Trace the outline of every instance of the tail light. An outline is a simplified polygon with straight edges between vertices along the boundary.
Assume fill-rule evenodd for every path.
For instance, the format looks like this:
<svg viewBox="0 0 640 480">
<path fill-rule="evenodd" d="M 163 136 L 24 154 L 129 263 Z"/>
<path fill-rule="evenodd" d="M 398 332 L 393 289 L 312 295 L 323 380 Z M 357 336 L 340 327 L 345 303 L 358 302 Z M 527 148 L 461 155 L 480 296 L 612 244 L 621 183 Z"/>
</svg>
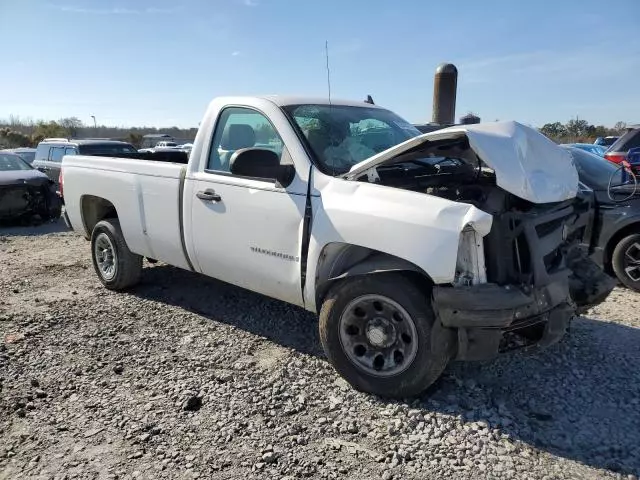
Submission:
<svg viewBox="0 0 640 480">
<path fill-rule="evenodd" d="M 609 161 L 614 163 L 619 164 L 626 160 L 626 154 L 622 153 L 605 153 L 604 158 Z"/>
<path fill-rule="evenodd" d="M 59 187 L 58 194 L 62 199 L 63 195 L 63 171 L 61 167 L 58 180 Z"/>
</svg>

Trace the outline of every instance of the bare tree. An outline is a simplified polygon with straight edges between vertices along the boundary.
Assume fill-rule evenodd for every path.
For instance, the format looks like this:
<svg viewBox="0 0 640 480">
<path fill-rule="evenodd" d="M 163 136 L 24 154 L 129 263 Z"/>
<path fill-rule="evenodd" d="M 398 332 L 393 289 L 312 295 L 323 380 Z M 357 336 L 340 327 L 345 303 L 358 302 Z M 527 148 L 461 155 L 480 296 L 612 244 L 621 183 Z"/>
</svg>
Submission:
<svg viewBox="0 0 640 480">
<path fill-rule="evenodd" d="M 77 137 L 80 129 L 84 126 L 82 121 L 76 117 L 69 117 L 67 118 L 63 118 L 58 121 L 58 124 L 67 131 L 70 137 Z"/>
<path fill-rule="evenodd" d="M 626 128 L 627 126 L 626 122 L 622 121 L 619 121 L 614 125 L 613 130 L 615 130 L 618 134 L 622 134 Z"/>
</svg>

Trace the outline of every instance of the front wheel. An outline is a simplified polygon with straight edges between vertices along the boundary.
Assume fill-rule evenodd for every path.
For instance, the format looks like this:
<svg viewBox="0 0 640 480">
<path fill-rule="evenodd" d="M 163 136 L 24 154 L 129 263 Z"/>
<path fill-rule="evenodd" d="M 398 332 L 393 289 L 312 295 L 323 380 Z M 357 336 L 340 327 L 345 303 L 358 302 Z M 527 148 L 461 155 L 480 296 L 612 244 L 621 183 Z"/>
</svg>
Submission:
<svg viewBox="0 0 640 480">
<path fill-rule="evenodd" d="M 126 244 L 117 219 L 106 219 L 97 223 L 93 229 L 91 241 L 93 266 L 99 278 L 106 288 L 113 290 L 122 290 L 137 284 L 140 280 L 142 268 L 142 257 L 131 252 Z"/>
<path fill-rule="evenodd" d="M 346 279 L 334 285 L 325 299 L 320 314 L 320 337 L 326 354 L 337 371 L 356 389 L 385 397 L 405 398 L 419 394 L 438 379 L 448 362 L 451 352 L 449 335 L 439 335 L 438 342 L 433 342 L 434 330 L 438 329 L 430 302 L 426 292 L 422 292 L 404 275 L 396 273 L 387 273 L 359 276 Z"/>
<path fill-rule="evenodd" d="M 612 256 L 612 266 L 617 278 L 627 287 L 640 292 L 640 234 L 636 233 L 628 236 L 619 241 L 614 250 Z"/>
</svg>

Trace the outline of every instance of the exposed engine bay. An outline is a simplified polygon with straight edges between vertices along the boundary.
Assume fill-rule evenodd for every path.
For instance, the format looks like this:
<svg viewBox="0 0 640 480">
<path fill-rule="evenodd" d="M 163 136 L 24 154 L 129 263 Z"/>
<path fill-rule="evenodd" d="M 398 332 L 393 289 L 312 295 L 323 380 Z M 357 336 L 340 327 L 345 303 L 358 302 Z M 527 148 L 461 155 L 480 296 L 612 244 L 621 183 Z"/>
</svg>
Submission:
<svg viewBox="0 0 640 480">
<path fill-rule="evenodd" d="M 462 233 L 462 240 L 477 244 L 482 244 L 486 261 L 486 277 L 478 269 L 478 260 L 485 269 L 485 258 L 473 259 L 474 281 L 461 281 L 455 283 L 461 285 L 491 282 L 499 284 L 539 284 L 548 281 L 547 276 L 565 268 L 564 258 L 570 248 L 578 248 L 581 241 L 586 234 L 593 214 L 590 203 L 579 197 L 555 203 L 536 204 L 518 197 L 497 186 L 495 173 L 477 155 L 470 147 L 468 139 L 463 137 L 433 141 L 406 152 L 394 159 L 393 163 L 376 167 L 378 184 L 420 192 L 457 202 L 468 203 L 494 216 L 490 233 L 484 239 L 471 235 L 472 230 L 468 229 Z"/>
<path fill-rule="evenodd" d="M 470 148 L 467 138 L 436 141 L 422 146 L 414 151 L 409 151 L 397 157 L 392 165 L 384 165 L 377 168 L 377 183 L 398 188 L 421 192 L 459 202 L 469 203 L 492 214 L 499 213 L 502 208 L 510 208 L 510 206 L 487 208 L 498 191 L 507 193 L 496 187 L 495 173 L 484 164 Z M 513 196 L 513 201 L 522 204 L 514 207 L 526 209 L 530 203 Z"/>
</svg>

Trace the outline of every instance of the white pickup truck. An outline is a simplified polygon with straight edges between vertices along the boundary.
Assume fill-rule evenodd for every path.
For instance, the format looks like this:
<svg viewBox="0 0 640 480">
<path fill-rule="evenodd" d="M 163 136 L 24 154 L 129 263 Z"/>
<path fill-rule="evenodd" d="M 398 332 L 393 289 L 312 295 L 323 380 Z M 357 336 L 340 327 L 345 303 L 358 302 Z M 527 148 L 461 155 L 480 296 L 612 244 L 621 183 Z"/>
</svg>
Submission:
<svg viewBox="0 0 640 480">
<path fill-rule="evenodd" d="M 109 290 L 132 288 L 141 278 L 143 257 L 201 273 L 319 313 L 321 342 L 331 363 L 355 388 L 385 396 L 405 397 L 417 394 L 436 380 L 450 360 L 487 359 L 514 345 L 547 345 L 559 339 L 576 313 L 603 300 L 613 288 L 606 275 L 583 256 L 578 244 L 588 226 L 591 208 L 576 196 L 579 190 L 578 174 L 568 154 L 534 130 L 514 122 L 455 127 L 424 134 L 390 111 L 367 103 L 273 96 L 216 98 L 209 104 L 187 164 L 125 158 L 66 156 L 63 161 L 62 186 L 68 224 L 91 241 L 92 259 L 99 279 Z"/>
</svg>

